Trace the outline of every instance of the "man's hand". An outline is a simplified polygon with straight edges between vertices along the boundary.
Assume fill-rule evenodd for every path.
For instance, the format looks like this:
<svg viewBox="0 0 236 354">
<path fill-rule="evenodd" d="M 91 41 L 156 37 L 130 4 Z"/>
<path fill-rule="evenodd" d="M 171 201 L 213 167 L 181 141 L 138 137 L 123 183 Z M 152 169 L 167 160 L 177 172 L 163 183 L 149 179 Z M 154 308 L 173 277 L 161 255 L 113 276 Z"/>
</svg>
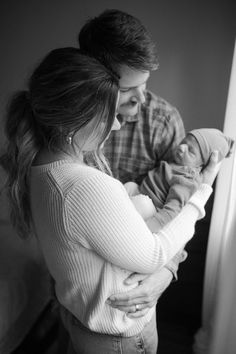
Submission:
<svg viewBox="0 0 236 354">
<path fill-rule="evenodd" d="M 134 283 L 139 282 L 139 285 L 135 288 L 125 293 L 112 295 L 107 301 L 109 305 L 117 309 L 126 313 L 128 317 L 132 318 L 136 318 L 144 316 L 148 311 L 152 307 L 156 304 L 158 300 L 161 295 L 169 285 L 173 277 L 172 273 L 167 268 L 163 268 L 150 275 L 144 274 L 140 274 L 134 273 L 125 280 L 125 284 L 130 284 Z"/>
</svg>

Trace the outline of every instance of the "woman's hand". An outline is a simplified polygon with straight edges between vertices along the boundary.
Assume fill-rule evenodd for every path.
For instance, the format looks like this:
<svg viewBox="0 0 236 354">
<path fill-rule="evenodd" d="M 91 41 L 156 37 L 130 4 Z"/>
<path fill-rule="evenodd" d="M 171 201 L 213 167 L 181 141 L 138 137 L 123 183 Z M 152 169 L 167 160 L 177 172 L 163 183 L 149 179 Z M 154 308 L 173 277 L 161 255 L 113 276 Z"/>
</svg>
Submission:
<svg viewBox="0 0 236 354">
<path fill-rule="evenodd" d="M 144 317 L 151 307 L 155 306 L 159 298 L 172 281 L 173 275 L 170 270 L 165 267 L 150 275 L 134 273 L 128 277 L 125 281 L 126 284 L 139 283 L 137 287 L 125 293 L 115 294 L 110 297 L 107 302 L 110 306 L 126 313 L 127 317 L 132 318 Z"/>
<path fill-rule="evenodd" d="M 211 186 L 213 183 L 218 173 L 220 168 L 221 162 L 218 162 L 218 151 L 214 151 L 211 155 L 208 163 L 205 167 L 201 173 L 202 177 L 202 183 L 208 184 Z"/>
</svg>

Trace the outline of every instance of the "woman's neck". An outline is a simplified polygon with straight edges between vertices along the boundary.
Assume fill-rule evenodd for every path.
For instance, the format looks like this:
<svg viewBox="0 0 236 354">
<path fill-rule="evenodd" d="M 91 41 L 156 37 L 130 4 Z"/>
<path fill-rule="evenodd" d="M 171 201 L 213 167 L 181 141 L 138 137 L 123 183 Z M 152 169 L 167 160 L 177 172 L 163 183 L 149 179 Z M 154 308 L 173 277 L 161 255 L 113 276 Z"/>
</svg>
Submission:
<svg viewBox="0 0 236 354">
<path fill-rule="evenodd" d="M 79 163 L 84 164 L 83 158 L 83 154 L 82 153 L 78 154 L 61 151 L 53 152 L 55 151 L 50 151 L 46 149 L 43 149 L 39 151 L 34 160 L 32 165 L 34 166 L 46 164 L 54 162 L 60 160 L 66 160 L 73 161 Z"/>
</svg>

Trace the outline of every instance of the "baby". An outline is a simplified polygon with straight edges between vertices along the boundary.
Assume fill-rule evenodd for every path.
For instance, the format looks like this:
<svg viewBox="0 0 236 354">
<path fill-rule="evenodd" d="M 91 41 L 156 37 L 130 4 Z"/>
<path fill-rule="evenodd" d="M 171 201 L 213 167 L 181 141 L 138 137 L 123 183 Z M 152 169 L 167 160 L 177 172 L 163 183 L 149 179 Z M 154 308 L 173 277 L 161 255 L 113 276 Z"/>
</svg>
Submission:
<svg viewBox="0 0 236 354">
<path fill-rule="evenodd" d="M 207 163 L 213 151 L 217 150 L 219 154 L 219 161 L 231 155 L 234 142 L 232 139 L 226 136 L 220 131 L 216 129 L 209 129 L 198 129 L 190 131 L 174 151 L 172 160 L 169 164 L 165 161 L 161 161 L 159 165 L 148 173 L 148 174 L 143 180 L 140 186 L 133 182 L 126 182 L 125 187 L 138 212 L 141 214 L 151 230 L 156 232 L 176 216 L 191 196 L 196 190 L 201 182 L 201 177 L 200 173 Z"/>
</svg>

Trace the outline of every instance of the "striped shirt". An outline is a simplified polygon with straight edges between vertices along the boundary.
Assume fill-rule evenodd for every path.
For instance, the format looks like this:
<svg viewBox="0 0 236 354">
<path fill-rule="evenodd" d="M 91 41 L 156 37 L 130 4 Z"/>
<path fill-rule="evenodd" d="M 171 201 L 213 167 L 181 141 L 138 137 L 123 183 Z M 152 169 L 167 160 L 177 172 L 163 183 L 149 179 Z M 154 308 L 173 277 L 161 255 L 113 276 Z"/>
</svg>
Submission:
<svg viewBox="0 0 236 354">
<path fill-rule="evenodd" d="M 63 160 L 31 168 L 30 184 L 31 206 L 34 228 L 49 270 L 55 281 L 55 289 L 59 302 L 75 316 L 81 322 L 92 331 L 114 335 L 131 336 L 139 333 L 150 320 L 156 308 L 150 309 L 148 313 L 141 318 L 133 319 L 128 318 L 125 313 L 109 306 L 106 301 L 110 295 L 132 289 L 138 284 L 126 285 L 123 282 L 131 272 L 150 273 L 161 268 L 192 236 L 194 232 L 194 223 L 200 214 L 204 215 L 203 206 L 211 193 L 212 188 L 203 184 L 177 217 L 167 226 L 156 234 L 151 233 L 145 223 L 132 204 L 124 187 L 119 181 L 91 167 L 73 162 Z"/>
<path fill-rule="evenodd" d="M 108 160 L 114 176 L 124 183 L 129 181 L 133 181 L 139 184 L 149 171 L 156 167 L 160 160 L 164 160 L 168 161 L 171 155 L 173 150 L 185 136 L 185 132 L 182 120 L 177 110 L 166 101 L 150 92 L 146 90 L 146 102 L 141 107 L 138 113 L 132 117 L 126 117 L 118 116 L 121 123 L 121 129 L 117 131 L 112 131 L 110 136 L 105 144 L 104 153 Z"/>
</svg>

